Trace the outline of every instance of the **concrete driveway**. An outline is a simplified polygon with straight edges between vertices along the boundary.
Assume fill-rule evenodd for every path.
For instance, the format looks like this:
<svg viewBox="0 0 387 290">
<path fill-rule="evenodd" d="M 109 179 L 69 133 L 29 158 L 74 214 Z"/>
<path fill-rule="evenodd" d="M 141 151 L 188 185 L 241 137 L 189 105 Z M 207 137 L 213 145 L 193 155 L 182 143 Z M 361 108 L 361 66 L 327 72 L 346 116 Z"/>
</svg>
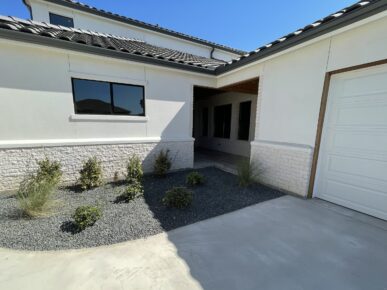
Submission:
<svg viewBox="0 0 387 290">
<path fill-rule="evenodd" d="M 0 249 L 0 289 L 83 289 L 180 289 L 205 289 L 214 290 L 239 289 L 341 289 L 387 289 L 387 223 L 319 200 L 303 200 L 288 196 L 263 203 L 219 217 L 145 239 L 112 246 L 83 250 L 56 252 L 22 252 Z"/>
</svg>

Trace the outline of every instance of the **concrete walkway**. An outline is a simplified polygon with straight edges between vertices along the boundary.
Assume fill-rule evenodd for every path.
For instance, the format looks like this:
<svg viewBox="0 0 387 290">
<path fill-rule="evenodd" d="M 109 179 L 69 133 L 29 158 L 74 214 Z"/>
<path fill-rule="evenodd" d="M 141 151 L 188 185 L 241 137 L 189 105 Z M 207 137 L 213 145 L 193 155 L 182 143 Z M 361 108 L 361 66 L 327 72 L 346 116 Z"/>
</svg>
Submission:
<svg viewBox="0 0 387 290">
<path fill-rule="evenodd" d="M 263 203 L 229 214 L 192 225 L 146 239 L 100 248 L 59 252 L 22 252 L 0 249 L 0 289 L 35 289 L 39 290 L 52 289 L 111 289 L 201 289 L 216 290 L 236 289 L 240 290 L 251 289 L 368 289 L 387 289 L 387 223 L 319 200 L 307 201 L 288 196 Z"/>
<path fill-rule="evenodd" d="M 238 165 L 243 162 L 248 162 L 250 158 L 246 157 L 217 151 L 200 148 L 195 148 L 194 157 L 194 168 L 216 167 L 222 170 L 236 175 L 237 173 Z"/>
</svg>

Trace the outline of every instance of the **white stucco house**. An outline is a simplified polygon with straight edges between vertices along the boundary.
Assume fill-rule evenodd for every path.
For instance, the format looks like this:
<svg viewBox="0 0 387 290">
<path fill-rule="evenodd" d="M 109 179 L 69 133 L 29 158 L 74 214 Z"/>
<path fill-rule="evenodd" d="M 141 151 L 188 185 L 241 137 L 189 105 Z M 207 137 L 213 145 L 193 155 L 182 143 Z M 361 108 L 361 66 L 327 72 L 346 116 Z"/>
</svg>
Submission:
<svg viewBox="0 0 387 290">
<path fill-rule="evenodd" d="M 318 197 L 387 220 L 387 0 L 362 1 L 317 21 L 251 52 L 245 52 L 97 9 L 71 0 L 24 0 L 32 21 L 0 16 L 0 190 L 14 189 L 26 173 L 36 167 L 36 161 L 46 156 L 62 162 L 66 181 L 74 181 L 82 163 L 90 156 L 96 156 L 103 162 L 104 176 L 111 179 L 116 171 L 123 171 L 129 155 L 136 153 L 143 158 L 145 170 L 151 170 L 154 157 L 161 149 L 169 149 L 174 160 L 174 169 L 193 167 L 195 146 L 247 157 L 264 167 L 262 181 L 266 184 L 301 196 Z"/>
</svg>

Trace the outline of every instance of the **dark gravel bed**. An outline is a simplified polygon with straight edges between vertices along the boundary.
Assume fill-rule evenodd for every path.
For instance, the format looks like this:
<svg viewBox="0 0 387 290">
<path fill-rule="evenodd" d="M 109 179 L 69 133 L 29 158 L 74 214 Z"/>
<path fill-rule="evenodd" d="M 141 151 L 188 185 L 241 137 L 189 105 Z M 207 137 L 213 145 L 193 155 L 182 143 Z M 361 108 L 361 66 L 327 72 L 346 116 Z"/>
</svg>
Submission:
<svg viewBox="0 0 387 290">
<path fill-rule="evenodd" d="M 88 191 L 81 192 L 71 188 L 59 189 L 56 195 L 56 208 L 51 215 L 43 218 L 33 219 L 22 218 L 18 211 L 16 198 L 11 195 L 0 195 L 0 247 L 28 250 L 51 250 L 85 248 L 116 243 L 146 237 L 233 211 L 264 201 L 282 196 L 283 193 L 261 185 L 256 185 L 246 188 L 239 187 L 236 176 L 214 168 L 198 169 L 206 178 L 206 184 L 191 189 L 195 192 L 192 207 L 183 210 L 169 209 L 162 205 L 161 200 L 164 195 L 165 191 L 175 186 L 184 186 L 186 176 L 191 170 L 177 172 L 169 174 L 166 178 L 159 178 L 152 176 L 144 176 L 144 182 L 145 196 L 128 203 L 115 203 L 116 198 L 125 187 L 123 184 L 110 184 Z M 79 233 L 72 233 L 71 228 L 71 216 L 77 206 L 100 204 L 103 209 L 103 217 L 93 226 Z"/>
</svg>

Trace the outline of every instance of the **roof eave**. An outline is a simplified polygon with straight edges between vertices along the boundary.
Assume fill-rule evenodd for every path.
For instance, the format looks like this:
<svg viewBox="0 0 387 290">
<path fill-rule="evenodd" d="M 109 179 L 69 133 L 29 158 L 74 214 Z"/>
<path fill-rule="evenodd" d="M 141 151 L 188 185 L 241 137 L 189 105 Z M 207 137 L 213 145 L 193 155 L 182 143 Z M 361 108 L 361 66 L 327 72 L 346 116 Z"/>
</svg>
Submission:
<svg viewBox="0 0 387 290">
<path fill-rule="evenodd" d="M 130 54 L 123 52 L 112 50 L 110 50 L 94 46 L 90 46 L 82 44 L 54 38 L 50 38 L 43 36 L 16 31 L 0 29 L 0 38 L 8 39 L 10 40 L 24 42 L 52 47 L 62 49 L 69 50 L 91 54 L 119 59 L 141 63 L 151 65 L 161 66 L 176 69 L 192 72 L 210 75 L 215 75 L 215 70 L 213 70 L 195 66 L 191 66 L 179 63 L 176 63 L 155 58 L 145 56 Z"/>
<path fill-rule="evenodd" d="M 164 29 L 158 28 L 155 26 L 149 25 L 145 23 L 138 22 L 127 18 L 126 19 L 116 14 L 108 12 L 101 11 L 83 6 L 76 4 L 78 3 L 73 3 L 65 1 L 57 0 L 46 0 L 44 1 L 59 5 L 89 13 L 102 17 L 107 18 L 127 24 L 139 27 L 144 29 L 149 30 L 163 34 L 165 34 L 177 38 L 183 39 L 187 41 L 197 43 L 207 47 L 214 48 L 225 51 L 230 53 L 242 55 L 246 53 L 245 51 L 234 49 L 211 43 L 187 36 Z"/>
<path fill-rule="evenodd" d="M 234 63 L 225 66 L 219 67 L 215 70 L 215 75 L 220 75 L 249 64 L 268 57 L 308 41 L 349 25 L 387 10 L 387 1 L 383 0 L 377 2 L 372 5 L 364 7 L 363 9 L 351 12 L 343 16 L 326 23 L 311 30 L 304 32 L 297 36 L 295 36 L 288 40 L 282 43 L 279 43 L 269 48 L 267 48 L 257 53 L 242 59 Z"/>
</svg>

